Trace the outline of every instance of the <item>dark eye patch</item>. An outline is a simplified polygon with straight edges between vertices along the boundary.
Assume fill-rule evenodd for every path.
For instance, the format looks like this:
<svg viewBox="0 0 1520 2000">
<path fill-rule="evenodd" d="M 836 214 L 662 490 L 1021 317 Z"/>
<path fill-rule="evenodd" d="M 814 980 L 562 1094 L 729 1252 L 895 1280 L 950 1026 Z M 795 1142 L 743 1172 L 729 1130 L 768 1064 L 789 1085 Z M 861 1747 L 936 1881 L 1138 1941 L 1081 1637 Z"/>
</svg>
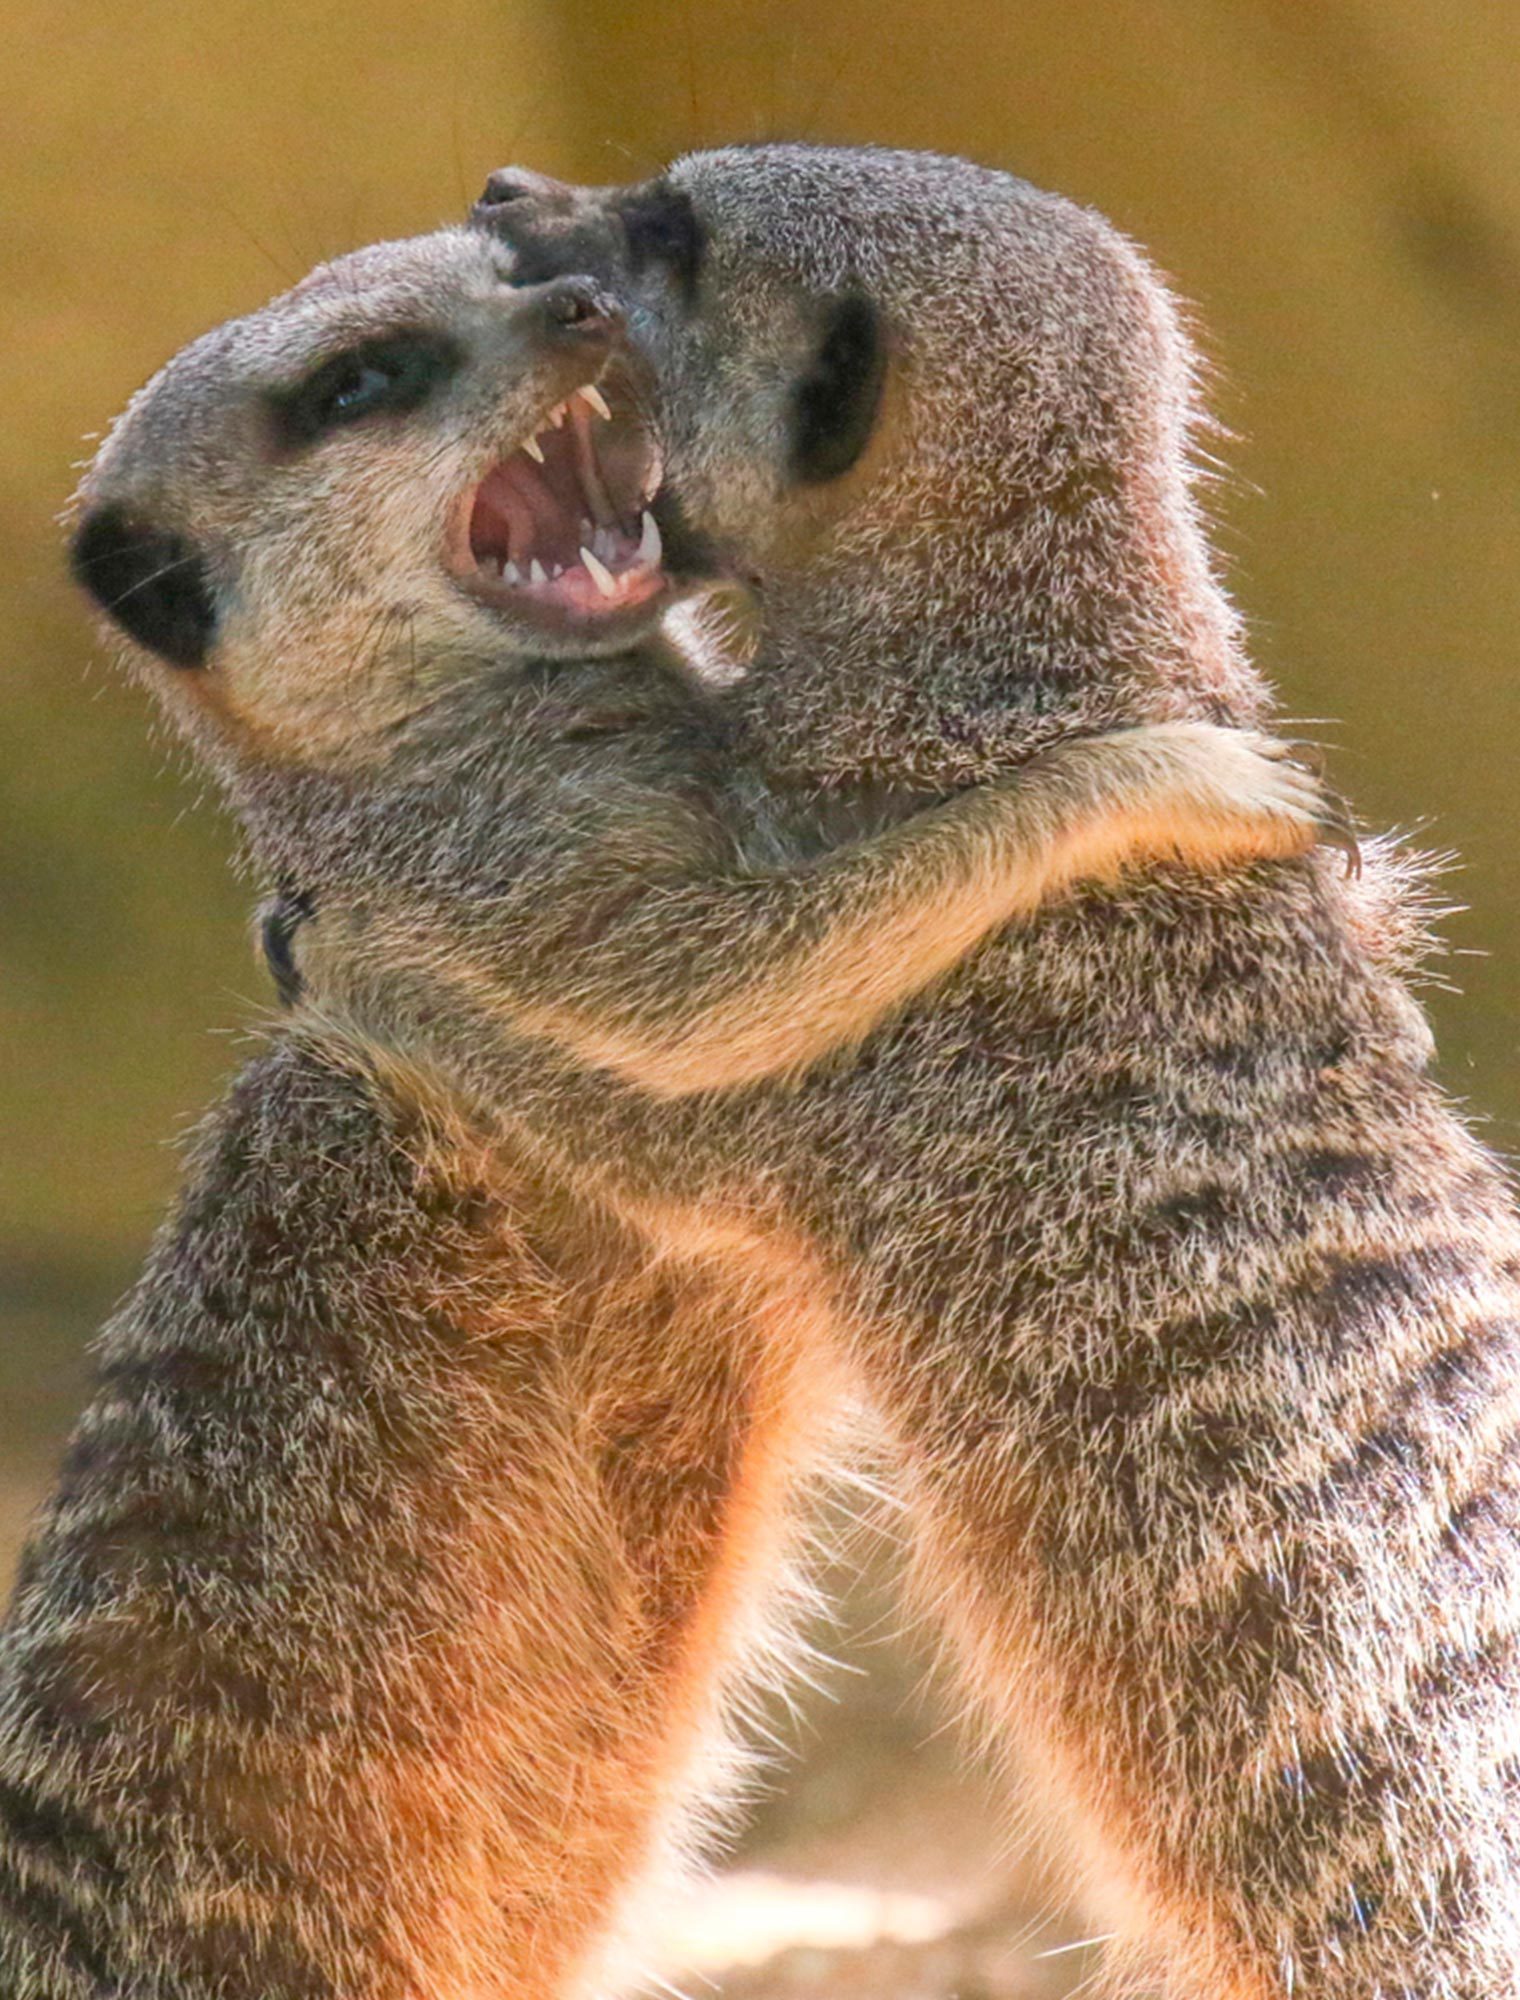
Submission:
<svg viewBox="0 0 1520 2000">
<path fill-rule="evenodd" d="M 639 276 L 650 264 L 665 265 L 689 299 L 694 296 L 706 250 L 706 230 L 689 195 L 660 178 L 636 188 L 618 202 L 618 212 L 623 223 L 632 271 Z"/>
<path fill-rule="evenodd" d="M 874 426 L 886 375 L 887 345 L 880 312 L 864 294 L 848 293 L 830 302 L 814 360 L 795 388 L 793 400 L 792 473 L 802 483 L 820 483 L 840 477 L 859 459 Z"/>
<path fill-rule="evenodd" d="M 297 386 L 270 399 L 276 437 L 285 448 L 307 447 L 333 431 L 381 414 L 402 415 L 418 409 L 432 393 L 456 372 L 463 358 L 456 342 L 441 334 L 420 331 L 378 337 L 360 343 L 322 363 Z"/>
<path fill-rule="evenodd" d="M 70 565 L 75 580 L 134 641 L 178 667 L 202 667 L 214 637 L 218 619 L 216 601 L 205 562 L 193 543 L 180 534 L 132 519 L 120 506 L 107 505 L 86 516 L 70 543 Z"/>
</svg>

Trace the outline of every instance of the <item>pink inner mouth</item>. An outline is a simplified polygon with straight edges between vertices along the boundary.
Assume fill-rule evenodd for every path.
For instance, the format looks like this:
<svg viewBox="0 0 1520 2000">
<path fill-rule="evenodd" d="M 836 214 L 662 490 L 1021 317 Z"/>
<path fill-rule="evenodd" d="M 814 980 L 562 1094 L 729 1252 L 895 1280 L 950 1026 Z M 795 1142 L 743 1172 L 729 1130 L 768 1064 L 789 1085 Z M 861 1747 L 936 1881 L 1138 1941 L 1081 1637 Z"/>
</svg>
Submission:
<svg viewBox="0 0 1520 2000">
<path fill-rule="evenodd" d="M 473 592 L 505 607 L 559 609 L 583 616 L 607 616 L 646 602 L 664 588 L 660 536 L 648 506 L 659 486 L 659 464 L 652 440 L 630 409 L 613 408 L 595 388 L 578 390 L 547 415 L 535 437 L 492 467 L 475 490 L 468 511 L 468 566 L 460 565 Z"/>
</svg>

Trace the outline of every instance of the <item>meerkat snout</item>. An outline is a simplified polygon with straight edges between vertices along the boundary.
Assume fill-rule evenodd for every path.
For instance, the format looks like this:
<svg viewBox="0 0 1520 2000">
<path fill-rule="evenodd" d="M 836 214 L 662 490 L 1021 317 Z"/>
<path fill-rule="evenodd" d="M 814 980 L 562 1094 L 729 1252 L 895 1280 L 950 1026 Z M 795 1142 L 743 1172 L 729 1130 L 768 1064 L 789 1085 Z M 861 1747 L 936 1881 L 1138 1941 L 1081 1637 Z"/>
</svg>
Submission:
<svg viewBox="0 0 1520 2000">
<path fill-rule="evenodd" d="M 569 185 L 529 168 L 504 167 L 490 172 L 477 207 L 503 206 L 516 201 L 530 199 L 541 202 L 556 197 L 568 198 L 571 193 Z"/>
</svg>

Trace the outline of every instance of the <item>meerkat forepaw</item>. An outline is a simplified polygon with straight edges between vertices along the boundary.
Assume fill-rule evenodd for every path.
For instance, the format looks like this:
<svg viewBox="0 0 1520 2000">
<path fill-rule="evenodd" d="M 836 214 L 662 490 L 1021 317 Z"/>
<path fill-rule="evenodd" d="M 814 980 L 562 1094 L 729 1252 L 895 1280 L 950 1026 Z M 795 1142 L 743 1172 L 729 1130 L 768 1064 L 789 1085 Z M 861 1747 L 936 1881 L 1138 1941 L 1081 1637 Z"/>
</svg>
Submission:
<svg viewBox="0 0 1520 2000">
<path fill-rule="evenodd" d="M 1339 848 L 1345 856 L 1347 876 L 1359 878 L 1362 871 L 1362 858 L 1355 818 L 1348 800 L 1327 781 L 1323 746 L 1306 739 L 1282 739 L 1263 736 L 1259 738 L 1261 750 L 1281 763 L 1308 775 L 1315 791 L 1314 818 L 1320 844 Z"/>
<path fill-rule="evenodd" d="M 1359 879 L 1362 872 L 1362 856 L 1354 818 L 1348 802 L 1337 792 L 1321 784 L 1319 795 L 1319 806 L 1316 822 L 1319 844 L 1339 849 L 1344 858 L 1346 876 Z"/>
<path fill-rule="evenodd" d="M 1191 813 L 1201 809 L 1206 819 L 1226 822 L 1264 839 L 1260 851 L 1267 853 L 1302 853 L 1322 844 L 1344 851 L 1349 873 L 1359 872 L 1360 858 L 1354 825 L 1345 802 L 1300 755 L 1301 746 L 1262 732 L 1197 722 L 1159 724 L 1144 732 L 1150 746 L 1177 760 L 1170 773 Z"/>
<path fill-rule="evenodd" d="M 1282 811 L 1313 831 L 1314 844 L 1338 848 L 1344 854 L 1348 876 L 1361 875 L 1361 852 L 1350 805 L 1326 780 L 1318 747 L 1294 740 L 1275 738 L 1255 731 L 1241 732 L 1253 754 L 1265 760 L 1273 769 L 1273 782 L 1263 803 L 1267 811 Z"/>
</svg>

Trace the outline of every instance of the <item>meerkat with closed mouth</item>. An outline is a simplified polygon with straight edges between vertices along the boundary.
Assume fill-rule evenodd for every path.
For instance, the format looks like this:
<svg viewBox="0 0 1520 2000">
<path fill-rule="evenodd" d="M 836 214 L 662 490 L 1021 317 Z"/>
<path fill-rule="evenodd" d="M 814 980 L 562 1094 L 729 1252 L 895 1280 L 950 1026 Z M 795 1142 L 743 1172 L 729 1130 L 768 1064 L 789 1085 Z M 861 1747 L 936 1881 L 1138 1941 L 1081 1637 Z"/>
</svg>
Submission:
<svg viewBox="0 0 1520 2000">
<path fill-rule="evenodd" d="M 895 1429 L 914 1488 L 924 1581 L 982 1702 L 1066 1809 L 1124 1943 L 1144 1951 L 1167 1993 L 1219 2000 L 1483 2000 L 1520 1991 L 1520 1238 L 1511 1187 L 1430 1078 L 1431 1036 L 1406 980 L 1423 947 L 1417 883 L 1385 849 L 1357 884 L 1311 859 L 1251 874 L 1167 875 L 1087 888 L 991 941 L 868 1044 L 854 1069 L 812 1072 L 780 1113 L 761 1090 L 724 1141 L 730 1158 L 762 1163 L 853 1332 L 850 1353 Z M 1102 218 L 999 173 L 929 155 L 775 146 L 695 155 L 638 189 L 576 190 L 508 169 L 493 177 L 477 215 L 541 282 L 570 259 L 620 291 L 656 385 L 681 519 L 752 586 L 761 608 L 755 657 L 734 698 L 774 786 L 824 794 L 869 783 L 941 793 L 1100 730 L 1183 715 L 1258 725 L 1271 713 L 1214 570 L 1193 494 L 1194 357 L 1164 286 Z M 733 1178 L 691 1168 L 714 1113 L 700 1107 L 683 1150 L 628 1129 L 623 1152 L 710 1213 Z M 803 419 L 788 394 L 800 355 L 827 359 Z"/>
<path fill-rule="evenodd" d="M 616 1910 L 669 1833 L 676 1773 L 709 1761 L 724 1697 L 760 1642 L 759 1598 L 786 1550 L 788 1501 L 843 1393 L 814 1327 L 822 1309 L 781 1258 L 659 1259 L 581 1188 L 512 1153 L 464 1078 L 333 1007 L 303 1009 L 236 1081 L 200 1139 L 178 1206 L 101 1350 L 101 1384 L 28 1552 L 0 1641 L 0 1974 L 17 1999 L 542 1995 L 596 1984 Z M 722 1081 L 799 1067 L 856 1039 L 986 932 L 1083 876 L 1154 854 L 1223 861 L 1303 851 L 1325 823 L 1314 785 L 1262 740 L 1204 726 L 1129 732 L 845 846 L 823 816 L 771 806 L 721 710 L 646 636 L 668 586 L 646 506 L 657 470 L 620 361 L 618 315 L 583 281 L 518 284 L 515 260 L 478 233 L 456 231 L 347 258 L 185 352 L 132 405 L 85 482 L 75 572 L 135 644 L 135 661 L 244 816 L 258 865 L 384 939 L 415 909 L 425 966 L 444 910 L 450 969 L 485 935 L 505 949 L 547 1025 L 532 1058 L 536 1091 L 549 1087 L 565 1020 L 655 1069 Z"/>
</svg>

